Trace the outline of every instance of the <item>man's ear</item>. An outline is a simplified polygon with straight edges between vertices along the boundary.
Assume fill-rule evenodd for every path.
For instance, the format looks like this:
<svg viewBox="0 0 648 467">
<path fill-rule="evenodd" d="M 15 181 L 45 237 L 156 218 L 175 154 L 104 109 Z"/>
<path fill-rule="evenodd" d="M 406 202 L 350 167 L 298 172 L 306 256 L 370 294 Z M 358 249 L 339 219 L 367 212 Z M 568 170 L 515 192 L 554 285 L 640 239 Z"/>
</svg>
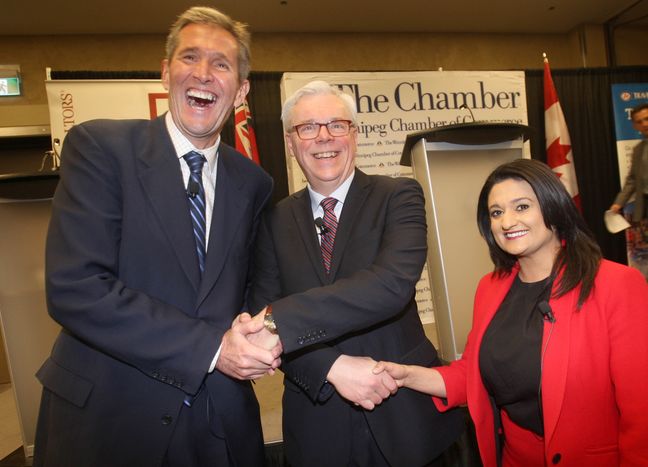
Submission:
<svg viewBox="0 0 648 467">
<path fill-rule="evenodd" d="M 286 132 L 284 134 L 284 138 L 287 146 L 289 150 L 289 154 L 294 157 L 294 153 L 292 139 L 290 133 Z"/>
<path fill-rule="evenodd" d="M 163 87 L 168 91 L 169 89 L 169 65 L 168 58 L 167 60 L 166 58 L 162 60 L 161 65 L 161 79 Z"/>
<path fill-rule="evenodd" d="M 237 91 L 234 103 L 235 108 L 244 103 L 246 97 L 249 92 L 250 86 L 250 84 L 248 80 L 244 80 Z"/>
</svg>

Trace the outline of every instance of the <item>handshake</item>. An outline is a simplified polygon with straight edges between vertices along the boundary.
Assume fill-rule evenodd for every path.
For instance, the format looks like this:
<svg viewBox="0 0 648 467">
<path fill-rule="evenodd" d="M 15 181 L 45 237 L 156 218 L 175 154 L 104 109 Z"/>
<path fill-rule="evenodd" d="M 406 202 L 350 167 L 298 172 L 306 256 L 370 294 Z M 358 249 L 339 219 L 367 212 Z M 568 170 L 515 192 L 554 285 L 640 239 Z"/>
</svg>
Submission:
<svg viewBox="0 0 648 467">
<path fill-rule="evenodd" d="M 279 336 L 268 331 L 263 323 L 267 307 L 253 317 L 247 313 L 241 313 L 233 321 L 230 329 L 224 334 L 216 363 L 216 368 L 227 375 L 237 379 L 258 379 L 267 374 L 272 375 L 281 363 L 280 355 L 283 351 Z"/>
<path fill-rule="evenodd" d="M 253 317 L 246 313 L 242 313 L 235 318 L 230 329 L 224 335 L 216 366 L 220 371 L 236 379 L 258 379 L 266 375 L 272 375 L 281 364 L 282 344 L 279 335 L 269 331 L 264 324 L 266 308 Z M 342 355 L 331 365 L 326 381 L 334 386 L 339 395 L 356 405 L 371 411 L 384 400 L 393 395 L 404 385 L 408 370 L 407 366 L 389 362 L 377 362 L 370 357 Z"/>
</svg>

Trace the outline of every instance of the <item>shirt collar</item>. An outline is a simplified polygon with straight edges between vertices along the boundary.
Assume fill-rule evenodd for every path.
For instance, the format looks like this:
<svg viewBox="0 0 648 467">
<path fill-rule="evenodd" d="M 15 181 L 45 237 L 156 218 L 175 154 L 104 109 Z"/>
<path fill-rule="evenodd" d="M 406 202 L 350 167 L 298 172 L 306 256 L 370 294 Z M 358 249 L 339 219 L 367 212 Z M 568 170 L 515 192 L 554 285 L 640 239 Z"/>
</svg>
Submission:
<svg viewBox="0 0 648 467">
<path fill-rule="evenodd" d="M 177 127 L 172 117 L 171 112 L 167 112 L 165 116 L 165 121 L 167 129 L 178 158 L 181 158 L 190 151 L 196 151 L 205 156 L 210 169 L 213 169 L 215 163 L 217 158 L 217 151 L 221 140 L 220 133 L 214 145 L 207 148 L 201 149 L 196 148 Z"/>
<path fill-rule="evenodd" d="M 327 197 L 332 197 L 337 200 L 339 205 L 343 205 L 349 190 L 355 174 L 355 169 L 346 180 L 333 192 L 329 196 L 325 196 L 319 193 L 315 192 L 312 188 L 310 184 L 307 185 L 311 201 L 312 212 L 316 212 L 322 200 Z"/>
</svg>

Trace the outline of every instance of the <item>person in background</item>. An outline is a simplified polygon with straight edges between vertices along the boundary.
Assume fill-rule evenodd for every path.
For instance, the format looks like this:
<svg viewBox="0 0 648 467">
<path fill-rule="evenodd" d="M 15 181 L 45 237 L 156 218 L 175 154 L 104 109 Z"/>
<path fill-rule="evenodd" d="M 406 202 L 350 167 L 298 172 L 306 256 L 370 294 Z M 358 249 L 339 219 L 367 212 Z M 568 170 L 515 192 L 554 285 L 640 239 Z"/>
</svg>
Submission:
<svg viewBox="0 0 648 467">
<path fill-rule="evenodd" d="M 619 213 L 629 200 L 634 200 L 634 206 L 629 216 L 631 223 L 626 235 L 629 264 L 641 271 L 648 282 L 648 138 L 648 101 L 636 106 L 631 110 L 630 115 L 634 128 L 642 134 L 643 140 L 633 149 L 630 168 L 623 187 L 610 207 L 611 212 Z"/>
<path fill-rule="evenodd" d="M 648 136 L 648 101 L 636 106 L 631 110 L 630 115 L 634 128 L 642 134 L 643 140 L 634 148 L 631 161 L 631 166 L 622 190 L 618 194 L 610 208 L 614 212 L 619 213 L 625 204 L 632 198 L 634 199 L 634 210 L 632 214 L 632 221 L 637 222 L 648 219 L 648 144 L 647 140 Z"/>
<path fill-rule="evenodd" d="M 479 230 L 486 241 L 496 270 L 480 280 L 475 297 L 473 323 L 462 358 L 445 367 L 432 368 L 381 361 L 374 370 L 375 374 L 387 373 L 397 380 L 398 385 L 432 395 L 435 404 L 441 411 L 466 403 L 474 422 L 481 458 L 485 467 L 504 466 L 647 466 L 648 460 L 648 285 L 636 269 L 601 259 L 601 253 L 566 190 L 549 167 L 538 161 L 522 159 L 497 167 L 487 179 L 480 193 L 477 212 Z"/>
<path fill-rule="evenodd" d="M 152 120 L 93 121 L 73 126 L 66 138 L 62 156 L 61 178 L 54 197 L 46 254 L 46 291 L 49 314 L 63 327 L 51 354 L 36 375 L 44 386 L 35 442 L 34 466 L 178 466 L 262 466 L 265 462 L 258 404 L 249 380 L 268 374 L 279 365 L 280 346 L 262 350 L 248 342 L 249 326 L 234 319 L 245 306 L 252 248 L 259 219 L 272 191 L 272 180 L 261 168 L 220 141 L 220 131 L 235 105 L 241 103 L 249 90 L 249 33 L 244 25 L 211 8 L 195 7 L 184 12 L 171 28 L 162 67 L 162 83 L 169 93 L 169 113 Z"/>
<path fill-rule="evenodd" d="M 415 298 L 416 286 L 426 259 L 426 226 L 423 191 L 416 180 L 366 174 L 354 166 L 357 149 L 357 114 L 353 98 L 323 81 L 313 81 L 296 91 L 284 104 L 282 114 L 286 143 L 305 175 L 309 185 L 280 202 L 265 218 L 260 228 L 250 303 L 252 311 L 261 310 L 253 321 L 264 322 L 268 331 L 277 332 L 284 350 L 281 369 L 285 373 L 283 401 L 283 438 L 286 457 L 292 467 L 394 466 L 413 467 L 428 465 L 453 443 L 464 428 L 463 416 L 458 412 L 442 414 L 421 393 L 405 390 L 383 402 L 397 387 L 391 376 L 371 374 L 378 359 L 392 359 L 409 364 L 440 365 L 436 350 L 425 334 L 418 314 Z"/>
</svg>

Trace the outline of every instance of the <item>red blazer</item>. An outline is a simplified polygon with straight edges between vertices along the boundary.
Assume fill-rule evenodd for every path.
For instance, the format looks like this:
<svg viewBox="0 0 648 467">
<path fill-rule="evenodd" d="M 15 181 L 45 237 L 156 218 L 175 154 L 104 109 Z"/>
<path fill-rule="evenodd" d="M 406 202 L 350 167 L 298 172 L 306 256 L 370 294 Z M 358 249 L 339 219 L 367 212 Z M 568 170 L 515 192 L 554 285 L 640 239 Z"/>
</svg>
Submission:
<svg viewBox="0 0 648 467">
<path fill-rule="evenodd" d="M 545 320 L 542 347 L 546 346 L 541 383 L 545 434 L 545 461 L 548 466 L 560 455 L 560 466 L 648 466 L 648 285 L 638 270 L 603 260 L 597 274 L 593 291 L 580 311 L 576 310 L 579 288 L 549 302 L 556 320 L 550 337 L 551 324 Z M 497 466 L 493 409 L 479 371 L 478 354 L 484 333 L 517 274 L 516 270 L 507 277 L 497 278 L 492 273 L 483 277 L 476 292 L 473 323 L 462 358 L 445 367 L 439 368 L 447 387 L 447 399 L 434 398 L 435 404 L 442 410 L 467 403 L 474 424 L 481 457 L 485 467 Z"/>
</svg>

